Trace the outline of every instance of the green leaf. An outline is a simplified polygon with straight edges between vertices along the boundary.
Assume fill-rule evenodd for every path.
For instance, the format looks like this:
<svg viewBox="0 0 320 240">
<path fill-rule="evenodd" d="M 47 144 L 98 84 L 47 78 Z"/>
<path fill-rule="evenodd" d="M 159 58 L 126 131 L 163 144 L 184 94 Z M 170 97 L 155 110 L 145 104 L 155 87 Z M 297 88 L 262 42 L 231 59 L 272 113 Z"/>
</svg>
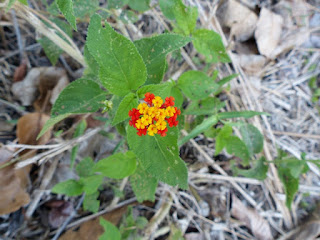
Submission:
<svg viewBox="0 0 320 240">
<path fill-rule="evenodd" d="M 63 194 L 69 196 L 77 196 L 82 194 L 83 190 L 83 185 L 78 182 L 78 181 L 71 179 L 63 182 L 61 182 L 59 183 L 54 186 L 51 191 L 54 193 L 59 194 Z"/>
<path fill-rule="evenodd" d="M 171 20 L 176 20 L 175 32 L 176 31 L 180 33 L 180 32 L 186 35 L 187 35 L 191 34 L 194 30 L 196 26 L 197 16 L 198 18 L 198 12 L 196 7 L 189 7 L 185 6 L 181 0 L 160 0 L 159 2 L 161 10 L 166 17 Z"/>
<path fill-rule="evenodd" d="M 84 177 L 80 178 L 80 182 L 82 183 L 83 187 L 83 191 L 87 194 L 89 195 L 92 194 L 97 191 L 99 187 L 102 183 L 104 177 L 101 175 L 91 175 L 93 176 Z"/>
<path fill-rule="evenodd" d="M 243 141 L 239 138 L 235 136 L 229 136 L 231 137 L 227 138 L 226 145 L 226 149 L 229 154 L 233 154 L 243 160 L 243 165 L 245 165 L 245 166 L 249 164 L 249 158 L 250 158 L 248 149 Z"/>
<path fill-rule="evenodd" d="M 138 201 L 138 202 L 142 202 L 148 200 L 154 202 L 155 200 L 155 194 L 158 183 L 158 181 L 142 168 L 141 164 L 138 164 L 136 172 L 130 177 L 130 182 L 133 190 Z"/>
<path fill-rule="evenodd" d="M 60 47 L 59 47 L 47 37 L 42 37 L 44 38 L 38 39 L 38 41 L 42 47 L 46 55 L 50 61 L 52 65 L 55 65 L 56 64 L 59 57 L 63 51 Z M 51 18 L 50 20 L 54 23 L 63 31 L 69 36 L 71 36 L 72 32 L 70 25 L 69 25 L 65 22 L 57 18 Z M 65 39 L 63 35 L 62 37 L 62 34 L 58 32 L 57 34 L 62 38 Z M 52 29 L 53 28 L 49 25 L 47 25 L 48 27 Z"/>
<path fill-rule="evenodd" d="M 131 9 L 132 8 L 134 10 L 138 11 L 143 12 L 149 9 L 150 7 L 150 0 L 130 0 L 128 3 Z"/>
<path fill-rule="evenodd" d="M 121 102 L 118 108 L 112 123 L 113 126 L 129 118 L 128 112 L 133 108 L 136 108 L 138 105 L 138 100 L 135 94 L 131 93 L 128 93 Z"/>
<path fill-rule="evenodd" d="M 87 125 L 86 120 L 82 120 L 77 126 L 73 136 L 73 138 L 76 138 L 82 135 L 83 135 L 84 132 L 87 127 Z M 77 155 L 78 149 L 78 145 L 76 145 L 76 146 L 72 148 L 71 154 L 70 167 L 72 169 Z"/>
<path fill-rule="evenodd" d="M 221 87 L 232 80 L 233 79 L 239 75 L 240 74 L 234 74 L 230 75 L 224 78 L 217 82 L 217 84 Z"/>
<path fill-rule="evenodd" d="M 184 46 L 191 41 L 191 38 L 176 34 L 160 34 L 162 35 L 157 35 L 153 37 L 145 38 L 135 41 L 134 43 L 142 57 L 146 65 L 148 74 L 146 84 L 152 84 L 150 83 L 156 84 L 161 82 L 163 78 L 165 71 L 166 55 L 171 52 L 179 49 Z"/>
<path fill-rule="evenodd" d="M 99 192 L 96 191 L 95 193 L 88 195 L 86 194 L 84 198 L 83 205 L 84 210 L 90 211 L 94 213 L 98 212 L 100 204 L 100 201 L 98 200 L 97 199 L 99 195 Z"/>
<path fill-rule="evenodd" d="M 99 64 L 100 68 L 99 74 L 102 84 L 111 92 L 116 95 L 123 96 L 136 89 L 140 86 L 144 84 L 147 76 L 147 70 L 142 58 L 133 43 L 128 39 L 114 31 L 106 21 L 104 29 L 101 25 L 101 17 L 95 13 L 91 18 L 91 20 L 88 29 L 87 39 L 86 43 L 91 54 Z"/>
<path fill-rule="evenodd" d="M 37 140 L 42 136 L 53 126 L 57 123 L 68 117 L 73 114 L 67 113 L 65 114 L 63 114 L 56 117 L 50 118 L 45 124 L 40 132 L 37 137 Z"/>
<path fill-rule="evenodd" d="M 195 100 L 207 98 L 210 94 L 217 90 L 219 86 L 215 83 L 213 79 L 207 76 L 205 73 L 198 71 L 191 70 L 191 71 L 186 72 L 181 75 L 178 80 L 178 86 L 189 99 Z"/>
<path fill-rule="evenodd" d="M 6 8 L 6 12 L 12 7 L 16 0 L 9 0 L 8 4 Z"/>
<path fill-rule="evenodd" d="M 282 182 L 283 183 L 286 196 L 286 206 L 290 209 L 291 209 L 291 205 L 294 199 L 294 197 L 299 187 L 299 178 L 297 178 L 293 177 L 290 173 L 290 169 L 286 168 L 278 167 L 278 169 L 279 177 Z"/>
<path fill-rule="evenodd" d="M 166 83 L 158 84 L 153 84 L 142 86 L 142 87 L 138 89 L 137 94 L 140 99 L 145 97 L 145 93 L 149 92 L 154 94 L 155 96 L 159 96 L 163 99 L 165 99 L 165 97 L 169 97 L 171 92 L 172 86 L 173 88 L 173 83 L 169 82 L 164 82 Z"/>
<path fill-rule="evenodd" d="M 266 162 L 266 161 L 264 157 L 261 157 L 251 169 L 245 170 L 237 168 L 233 168 L 233 172 L 234 171 L 236 175 L 241 175 L 248 178 L 253 178 L 259 180 L 263 181 L 262 180 L 266 179 L 268 170 L 268 165 L 264 163 Z"/>
<path fill-rule="evenodd" d="M 54 117 L 65 114 L 69 113 L 78 114 L 84 113 L 95 112 L 101 107 L 101 102 L 105 99 L 105 95 L 106 95 L 104 91 L 100 89 L 99 85 L 93 81 L 85 79 L 78 79 L 67 86 L 60 94 L 58 98 L 52 108 L 51 112 L 51 116 Z"/>
<path fill-rule="evenodd" d="M 93 173 L 93 169 L 94 165 L 95 165 L 93 161 L 90 157 L 86 157 L 79 162 L 76 167 L 76 171 L 78 175 L 78 176 L 83 177 L 87 177 L 92 175 Z"/>
<path fill-rule="evenodd" d="M 109 156 L 108 158 L 102 159 L 95 165 L 94 170 L 96 172 L 100 172 L 103 176 L 116 179 L 121 179 L 131 175 L 135 172 L 136 168 L 136 157 L 134 153 L 130 151 L 126 152 L 128 153 L 119 153 Z"/>
<path fill-rule="evenodd" d="M 199 29 L 194 32 L 193 37 L 193 44 L 197 51 L 205 56 L 207 62 L 212 62 L 214 63 L 221 62 L 225 63 L 230 62 L 230 59 L 223 44 L 221 37 L 219 34 L 211 30 L 203 29 Z"/>
<path fill-rule="evenodd" d="M 85 18 L 86 16 L 90 16 L 96 11 L 99 6 L 99 0 L 72 0 L 75 2 L 73 3 L 74 9 L 74 16 L 81 19 Z"/>
<path fill-rule="evenodd" d="M 226 124 L 225 124 L 221 130 L 220 130 L 218 135 L 216 139 L 216 142 L 215 147 L 216 147 L 215 151 L 215 155 L 218 155 L 223 149 L 227 144 L 227 141 L 230 136 L 231 136 L 232 132 L 232 127 L 230 125 Z"/>
<path fill-rule="evenodd" d="M 151 136 L 148 135 L 144 136 L 138 136 L 135 128 L 129 126 L 127 130 L 127 140 L 131 150 L 136 154 L 139 159 L 139 163 L 141 163 L 142 167 L 154 177 L 159 180 L 164 182 L 172 186 L 179 185 L 180 188 L 187 189 L 188 185 L 188 175 L 186 166 L 184 162 L 180 159 L 179 154 L 179 149 L 177 145 L 178 131 L 177 127 L 168 128 L 167 136 L 163 137 L 159 135 Z"/>
<path fill-rule="evenodd" d="M 109 0 L 107 1 L 108 5 L 108 9 L 117 9 L 121 8 L 130 1 L 128 0 Z"/>
<path fill-rule="evenodd" d="M 188 115 L 209 115 L 216 114 L 219 110 L 225 106 L 225 103 L 220 101 L 218 98 L 214 97 L 208 97 L 208 98 L 198 101 L 193 101 L 187 108 L 183 113 L 183 114 Z"/>
<path fill-rule="evenodd" d="M 173 96 L 175 99 L 175 106 L 179 108 L 182 106 L 184 98 L 183 100 L 183 96 L 180 89 L 176 86 L 175 86 L 171 88 L 171 94 L 170 92 L 169 96 Z"/>
<path fill-rule="evenodd" d="M 265 112 L 247 111 L 240 111 L 238 112 L 222 112 L 217 115 L 219 119 L 237 118 L 242 117 L 246 118 L 250 118 L 259 115 L 269 115 L 269 114 Z"/>
<path fill-rule="evenodd" d="M 262 151 L 263 147 L 263 136 L 258 129 L 254 126 L 250 124 L 244 124 L 239 128 L 242 138 L 242 139 L 246 145 L 249 151 L 251 157 L 254 153 L 258 153 Z"/>
<path fill-rule="evenodd" d="M 218 120 L 216 116 L 210 116 L 209 118 L 205 119 L 202 123 L 197 126 L 186 136 L 179 140 L 178 145 L 181 146 L 191 139 L 197 136 L 201 133 L 203 132 L 214 125 L 218 122 Z"/>
<path fill-rule="evenodd" d="M 73 28 L 73 29 L 77 30 L 76 21 L 76 19 L 74 15 L 73 6 L 73 1 L 71 0 L 56 0 L 59 10 L 61 11 L 67 20 Z"/>
<path fill-rule="evenodd" d="M 119 230 L 118 229 L 118 228 L 108 221 L 107 221 L 101 217 L 100 218 L 100 225 L 102 225 L 105 231 L 104 234 L 99 237 L 99 240 L 121 240 L 121 235 Z"/>
<path fill-rule="evenodd" d="M 100 81 L 98 77 L 99 70 L 99 66 L 95 59 L 94 58 L 90 53 L 87 46 L 85 44 L 84 53 L 84 58 L 87 65 L 87 67 L 84 71 L 83 77 L 88 79 L 93 80 L 97 82 L 101 82 Z"/>
</svg>

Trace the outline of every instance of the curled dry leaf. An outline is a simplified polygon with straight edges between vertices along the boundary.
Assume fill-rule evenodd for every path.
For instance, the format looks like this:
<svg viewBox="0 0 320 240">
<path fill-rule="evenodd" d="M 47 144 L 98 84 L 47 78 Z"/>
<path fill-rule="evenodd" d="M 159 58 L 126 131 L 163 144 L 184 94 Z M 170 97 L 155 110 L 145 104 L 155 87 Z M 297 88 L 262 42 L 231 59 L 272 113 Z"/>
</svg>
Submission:
<svg viewBox="0 0 320 240">
<path fill-rule="evenodd" d="M 73 204 L 70 202 L 65 202 L 65 201 L 61 204 L 63 205 L 51 207 L 51 209 L 49 212 L 48 217 L 48 221 L 49 225 L 53 228 L 57 228 L 61 226 L 65 220 L 69 217 L 74 210 Z"/>
<path fill-rule="evenodd" d="M 23 80 L 25 78 L 27 70 L 27 65 L 25 60 L 23 60 L 19 67 L 16 68 L 14 73 L 13 80 L 14 82 L 18 82 Z"/>
<path fill-rule="evenodd" d="M 78 227 L 69 230 L 59 238 L 59 240 L 71 240 L 75 239 L 80 240 L 87 240 L 98 239 L 104 232 L 103 228 L 100 224 L 99 221 L 99 217 L 98 217 L 88 221 L 87 221 L 81 224 L 79 230 Z M 127 209 L 127 205 L 123 207 L 119 208 L 109 213 L 107 213 L 101 216 L 101 217 L 115 225 L 117 225 L 120 221 L 122 217 L 125 213 Z M 76 230 L 73 229 L 78 229 Z"/>
<path fill-rule="evenodd" d="M 218 16 L 221 21 L 223 26 L 229 27 L 231 35 L 235 37 L 236 41 L 245 41 L 252 37 L 257 23 L 258 18 L 256 14 L 248 8 L 235 0 L 230 0 L 225 3 L 221 5 L 217 12 L 218 12 Z"/>
<path fill-rule="evenodd" d="M 17 210 L 21 207 L 29 203 L 30 200 L 29 196 L 22 185 L 25 185 L 17 175 L 13 165 L 12 164 L 0 169 L 0 215 L 7 214 L 13 212 Z M 0 166 L 9 162 L 12 156 L 12 152 L 9 151 L 3 148 L 0 148 Z"/>
<path fill-rule="evenodd" d="M 262 8 L 257 25 L 255 33 L 255 37 L 257 44 L 259 52 L 263 55 L 267 57 L 272 59 L 274 57 L 273 54 L 274 49 L 278 46 L 280 40 L 282 29 L 283 22 L 283 18 L 279 15 L 276 14 L 265 8 Z"/>
<path fill-rule="evenodd" d="M 257 211 L 253 209 L 247 208 L 236 196 L 232 195 L 232 203 L 231 214 L 236 218 L 245 223 L 246 227 L 248 227 L 252 232 L 255 237 L 260 240 L 269 240 L 273 239 L 273 238 L 270 227 L 267 221 L 259 215 Z"/>
</svg>

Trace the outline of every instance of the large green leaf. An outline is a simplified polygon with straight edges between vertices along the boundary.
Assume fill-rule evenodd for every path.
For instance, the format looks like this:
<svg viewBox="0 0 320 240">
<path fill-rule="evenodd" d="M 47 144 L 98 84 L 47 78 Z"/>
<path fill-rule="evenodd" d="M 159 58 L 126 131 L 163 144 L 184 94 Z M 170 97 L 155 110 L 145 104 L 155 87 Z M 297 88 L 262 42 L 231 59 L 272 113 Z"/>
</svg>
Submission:
<svg viewBox="0 0 320 240">
<path fill-rule="evenodd" d="M 180 146 L 184 144 L 191 139 L 197 136 L 201 133 L 203 132 L 214 125 L 218 122 L 218 120 L 216 116 L 210 116 L 209 118 L 205 119 L 202 123 L 197 126 L 186 136 L 179 140 L 178 145 Z"/>
<path fill-rule="evenodd" d="M 138 105 L 138 100 L 135 94 L 131 93 L 128 93 L 121 102 L 118 108 L 112 123 L 112 125 L 115 125 L 129 118 L 128 112 L 133 108 L 136 108 Z"/>
<path fill-rule="evenodd" d="M 144 169 L 157 179 L 166 183 L 173 186 L 178 185 L 180 188 L 187 189 L 188 185 L 188 178 L 187 169 L 185 163 L 180 159 L 179 154 L 179 149 L 177 145 L 178 131 L 176 127 L 168 128 L 167 136 L 163 137 L 159 135 L 151 136 L 148 135 L 144 136 L 138 136 L 135 128 L 129 126 L 127 130 L 127 139 L 130 147 L 135 153 L 139 159 L 139 161 Z"/>
<path fill-rule="evenodd" d="M 212 78 L 208 77 L 205 73 L 198 71 L 191 70 L 191 71 L 186 72 L 181 75 L 178 80 L 178 87 L 180 87 L 185 95 L 189 98 L 195 100 L 207 98 L 208 96 L 219 88 L 219 86 Z"/>
<path fill-rule="evenodd" d="M 128 3 L 131 9 L 132 8 L 134 10 L 142 12 L 148 10 L 150 7 L 150 0 L 130 0 Z"/>
<path fill-rule="evenodd" d="M 243 124 L 239 129 L 243 140 L 247 147 L 251 156 L 255 153 L 258 153 L 262 151 L 263 147 L 263 136 L 258 129 L 254 126 L 250 124 Z"/>
<path fill-rule="evenodd" d="M 87 16 L 89 16 L 93 14 L 98 8 L 99 6 L 99 0 L 73 0 L 74 9 L 74 13 L 75 17 L 82 19 Z"/>
<path fill-rule="evenodd" d="M 99 75 L 101 82 L 109 91 L 116 95 L 123 96 L 136 89 L 146 81 L 147 73 L 146 67 L 141 56 L 132 42 L 128 39 L 114 31 L 106 21 L 104 29 L 101 25 L 101 17 L 95 13 L 91 18 L 91 20 L 88 29 L 87 40 L 86 44 L 92 56 L 93 56 L 100 66 Z"/>
<path fill-rule="evenodd" d="M 78 181 L 71 179 L 63 182 L 61 182 L 59 183 L 54 186 L 51 191 L 54 193 L 60 194 L 64 194 L 68 196 L 77 196 L 82 194 L 83 190 L 83 185 L 78 182 Z"/>
<path fill-rule="evenodd" d="M 142 86 L 142 87 L 138 89 L 137 94 L 140 99 L 145 97 L 145 93 L 149 92 L 154 94 L 156 96 L 160 96 L 164 101 L 165 97 L 169 97 L 174 83 L 168 82 L 164 82 L 166 83 L 158 84 L 153 84 Z"/>
<path fill-rule="evenodd" d="M 163 78 L 165 70 L 165 63 L 166 59 L 165 58 L 167 54 L 184 46 L 191 41 L 191 38 L 182 36 L 177 34 L 162 34 L 152 37 L 148 38 L 144 38 L 136 41 L 134 43 L 142 57 L 146 65 L 148 74 L 146 84 L 154 83 L 152 84 L 160 83 Z"/>
<path fill-rule="evenodd" d="M 130 151 L 129 151 L 125 153 L 119 153 L 109 156 L 108 158 L 102 159 L 94 166 L 93 171 L 98 172 L 100 172 L 103 176 L 116 179 L 121 179 L 131 175 L 135 172 L 136 168 L 136 157 L 134 153 Z"/>
<path fill-rule="evenodd" d="M 142 167 L 141 164 L 139 164 L 136 171 L 130 178 L 130 183 L 138 201 L 141 202 L 148 200 L 153 202 L 155 199 L 155 195 L 156 189 L 158 182 L 156 178 L 152 177 L 150 173 L 146 172 Z"/>
<path fill-rule="evenodd" d="M 100 218 L 100 225 L 102 225 L 104 229 L 104 234 L 99 237 L 99 240 L 119 240 L 121 239 L 121 235 L 119 230 L 118 229 L 118 228 L 108 221 L 104 220 L 101 216 Z"/>
<path fill-rule="evenodd" d="M 245 165 L 245 166 L 249 164 L 249 161 L 250 157 L 248 149 L 243 141 L 239 138 L 235 136 L 231 136 L 227 138 L 226 145 L 226 149 L 229 154 L 233 154 L 243 160 L 243 165 Z"/>
<path fill-rule="evenodd" d="M 102 106 L 101 102 L 105 99 L 105 92 L 101 89 L 99 85 L 93 81 L 85 79 L 78 79 L 67 86 L 60 94 L 58 98 L 54 104 L 51 111 L 51 117 L 55 117 L 61 115 L 69 113 L 76 114 L 80 114 L 84 113 L 95 112 Z"/>
<path fill-rule="evenodd" d="M 194 32 L 193 37 L 193 44 L 197 51 L 205 56 L 207 62 L 215 62 L 213 63 L 221 62 L 225 63 L 230 62 L 230 59 L 223 44 L 221 37 L 219 34 L 211 30 L 205 29 L 199 29 Z"/>
<path fill-rule="evenodd" d="M 76 19 L 74 15 L 73 5 L 73 1 L 71 0 L 56 0 L 59 10 L 61 11 L 67 20 L 73 28 L 73 29 L 77 30 L 76 21 Z"/>
</svg>

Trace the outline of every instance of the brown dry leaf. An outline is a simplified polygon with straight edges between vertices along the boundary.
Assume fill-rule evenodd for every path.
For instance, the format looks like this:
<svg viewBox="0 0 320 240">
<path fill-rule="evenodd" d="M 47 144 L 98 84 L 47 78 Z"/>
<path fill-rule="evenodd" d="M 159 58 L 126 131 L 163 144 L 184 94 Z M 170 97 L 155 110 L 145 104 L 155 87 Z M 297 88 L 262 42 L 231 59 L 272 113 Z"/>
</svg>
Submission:
<svg viewBox="0 0 320 240">
<path fill-rule="evenodd" d="M 7 167 L 0 169 L 0 215 L 7 214 L 13 212 L 17 210 L 21 207 L 29 203 L 30 199 L 29 196 L 25 190 L 21 185 L 23 185 L 19 177 L 17 177 L 13 164 L 7 165 Z M 13 153 L 3 148 L 0 148 L 0 166 L 10 161 Z"/>
<path fill-rule="evenodd" d="M 33 104 L 37 112 L 38 111 L 43 111 L 47 113 L 50 113 L 51 107 L 54 103 L 60 93 L 69 83 L 69 82 L 68 78 L 64 69 L 60 68 L 53 67 L 49 67 L 42 70 L 40 76 L 39 85 L 39 89 L 40 95 L 37 99 Z"/>
<path fill-rule="evenodd" d="M 82 240 L 94 240 L 98 239 L 100 235 L 104 233 L 103 227 L 99 224 L 99 217 L 96 218 L 91 220 L 83 223 L 81 224 L 79 229 L 75 231 L 78 227 L 69 230 L 58 239 L 60 240 L 75 240 L 73 239 Z M 112 224 L 117 225 L 120 221 L 122 217 L 126 212 L 127 210 L 127 206 L 126 206 L 119 208 L 109 213 L 107 213 L 101 216 L 102 217 L 106 220 L 111 222 Z"/>
<path fill-rule="evenodd" d="M 16 68 L 14 73 L 13 80 L 14 82 L 18 82 L 23 80 L 25 78 L 27 71 L 27 65 L 25 59 L 20 65 L 20 66 Z"/>
<path fill-rule="evenodd" d="M 267 221 L 259 215 L 257 211 L 253 209 L 249 208 L 246 207 L 236 196 L 232 195 L 232 203 L 231 214 L 236 218 L 245 223 L 246 227 L 248 227 L 252 232 L 254 236 L 258 239 L 265 240 L 269 240 L 273 239 L 273 238 L 270 227 Z"/>
<path fill-rule="evenodd" d="M 282 29 L 283 22 L 283 18 L 279 15 L 276 14 L 265 8 L 262 8 L 257 25 L 257 27 L 255 33 L 255 37 L 260 54 L 261 54 L 271 59 L 273 58 L 273 54 L 272 54 L 274 50 L 278 45 L 280 40 Z"/>
<path fill-rule="evenodd" d="M 35 113 L 30 113 L 25 115 L 18 120 L 17 127 L 17 135 L 20 144 L 39 145 L 45 144 L 46 143 L 50 140 L 51 136 L 51 131 L 46 132 L 39 140 L 36 140 L 37 136 L 46 122 L 46 121 L 50 119 L 50 116 L 45 114 L 34 112 Z"/>
<path fill-rule="evenodd" d="M 257 23 L 258 18 L 256 14 L 248 8 L 235 0 L 229 0 L 218 9 L 218 16 L 221 21 L 223 26 L 228 26 L 231 30 L 230 34 L 235 37 L 235 41 L 245 41 L 252 37 Z"/>
</svg>

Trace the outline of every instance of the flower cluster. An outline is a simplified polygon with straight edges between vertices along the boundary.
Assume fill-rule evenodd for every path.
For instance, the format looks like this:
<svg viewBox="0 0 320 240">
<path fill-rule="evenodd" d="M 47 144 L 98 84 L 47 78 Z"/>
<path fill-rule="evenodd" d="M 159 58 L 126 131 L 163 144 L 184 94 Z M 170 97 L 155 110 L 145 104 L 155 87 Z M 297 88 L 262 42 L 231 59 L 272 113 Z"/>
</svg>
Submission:
<svg viewBox="0 0 320 240">
<path fill-rule="evenodd" d="M 144 102 L 139 104 L 137 108 L 134 108 L 128 112 L 131 119 L 128 125 L 135 127 L 139 136 L 146 135 L 148 132 L 148 135 L 153 136 L 156 134 L 158 134 L 162 136 L 166 136 L 166 132 L 168 131 L 167 126 L 168 125 L 171 127 L 178 125 L 177 117 L 182 113 L 177 107 L 174 107 L 174 97 L 166 97 L 165 101 L 164 103 L 162 98 L 148 92 L 145 95 Z"/>
</svg>

